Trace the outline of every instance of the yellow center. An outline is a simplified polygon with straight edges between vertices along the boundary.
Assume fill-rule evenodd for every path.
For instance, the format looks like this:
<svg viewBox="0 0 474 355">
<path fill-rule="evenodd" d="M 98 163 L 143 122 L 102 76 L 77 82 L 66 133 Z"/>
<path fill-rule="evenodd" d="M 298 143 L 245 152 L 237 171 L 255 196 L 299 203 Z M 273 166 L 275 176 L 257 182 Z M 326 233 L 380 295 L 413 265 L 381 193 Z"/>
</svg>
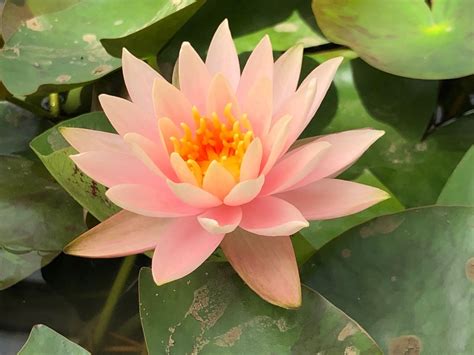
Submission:
<svg viewBox="0 0 474 355">
<path fill-rule="evenodd" d="M 239 181 L 240 172 L 240 168 L 244 154 L 254 137 L 252 128 L 246 114 L 242 114 L 241 117 L 236 118 L 231 111 L 231 105 L 230 103 L 225 106 L 224 113 L 224 123 L 215 112 L 209 117 L 201 116 L 196 107 L 191 108 L 195 125 L 194 131 L 185 123 L 180 124 L 183 130 L 183 136 L 180 138 L 174 136 L 170 137 L 174 151 L 178 153 L 187 164 L 199 184 L 202 185 L 202 180 L 211 162 L 215 160 L 220 163 L 232 174 L 236 181 Z"/>
</svg>

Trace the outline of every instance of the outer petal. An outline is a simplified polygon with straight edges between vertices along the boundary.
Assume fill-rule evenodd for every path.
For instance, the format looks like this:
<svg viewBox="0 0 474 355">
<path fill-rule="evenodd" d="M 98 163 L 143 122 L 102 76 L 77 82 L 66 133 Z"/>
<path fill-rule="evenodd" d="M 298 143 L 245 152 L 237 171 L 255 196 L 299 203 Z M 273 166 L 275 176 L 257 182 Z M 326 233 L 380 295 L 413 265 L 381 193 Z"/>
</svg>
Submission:
<svg viewBox="0 0 474 355">
<path fill-rule="evenodd" d="M 211 193 L 206 191 L 201 188 L 191 184 L 187 183 L 175 183 L 170 180 L 166 181 L 175 195 L 185 203 L 191 206 L 199 208 L 209 208 L 218 206 L 222 204 L 221 200 Z"/>
<path fill-rule="evenodd" d="M 153 257 L 152 264 L 152 271 L 155 282 L 160 285 L 170 282 L 185 276 L 193 271 L 205 261 L 214 251 L 223 239 L 224 234 L 211 234 L 203 229 L 194 217 L 187 217 L 189 218 L 174 219 L 172 224 L 160 235 Z"/>
<path fill-rule="evenodd" d="M 251 122 L 254 134 L 254 136 L 258 137 L 267 135 L 270 128 L 273 110 L 273 104 L 272 83 L 270 79 L 266 77 L 261 77 L 261 79 L 256 81 L 253 86 L 244 96 L 242 103 L 242 111 L 247 114 Z"/>
<path fill-rule="evenodd" d="M 271 196 L 260 197 L 247 204 L 242 207 L 243 211 L 243 215 L 240 227 L 252 233 L 269 236 L 278 236 L 294 234 L 303 228 L 309 226 L 309 224 L 297 208 L 289 203 L 279 198 Z"/>
<path fill-rule="evenodd" d="M 218 162 L 213 160 L 209 166 L 204 176 L 203 183 L 203 189 L 214 195 L 222 201 L 226 196 L 232 189 L 236 184 L 235 180 L 231 173 Z"/>
<path fill-rule="evenodd" d="M 183 122 L 193 127 L 194 123 L 192 116 L 192 105 L 190 102 L 182 92 L 170 83 L 164 80 L 155 80 L 153 87 L 153 100 L 155 112 L 155 117 L 161 118 L 166 117 L 170 118 L 174 123 L 179 124 Z"/>
<path fill-rule="evenodd" d="M 171 192 L 166 184 L 160 187 L 152 187 L 143 185 L 129 184 L 117 185 L 112 187 L 106 192 L 106 196 L 115 204 L 124 209 L 138 214 L 150 217 L 162 217 L 164 218 L 196 215 L 202 211 L 200 209 L 186 205 Z"/>
<path fill-rule="evenodd" d="M 93 151 L 69 156 L 79 168 L 83 172 L 94 180 L 108 187 L 120 184 L 143 184 L 153 186 L 161 179 L 148 169 L 145 165 L 132 155 L 121 154 L 112 152 L 102 151 Z"/>
<path fill-rule="evenodd" d="M 273 238 L 252 234 L 237 228 L 233 233 L 227 235 L 222 242 L 221 246 L 228 260 L 240 276 L 249 286 L 254 291 L 265 300 L 280 307 L 289 308 L 298 308 L 301 304 L 301 288 L 297 264 L 291 241 L 288 236 L 272 237 Z"/>
<path fill-rule="evenodd" d="M 224 111 L 227 104 L 231 103 L 231 111 L 235 117 L 239 117 L 241 111 L 233 90 L 225 77 L 221 74 L 217 74 L 212 80 L 210 86 L 207 99 L 207 113 L 209 118 L 215 112 L 222 120 L 224 117 Z"/>
<path fill-rule="evenodd" d="M 145 111 L 139 106 L 127 100 L 117 97 L 103 94 L 98 97 L 102 107 L 111 123 L 120 135 L 124 135 L 131 132 L 140 134 L 150 139 L 155 140 L 158 136 L 158 132 L 154 115 Z"/>
<path fill-rule="evenodd" d="M 180 89 L 192 104 L 196 106 L 200 112 L 205 112 L 206 106 L 206 97 L 211 79 L 208 69 L 202 60 L 193 48 L 188 42 L 184 42 L 181 47 L 179 58 L 179 69 Z"/>
<path fill-rule="evenodd" d="M 306 219 L 311 220 L 318 220 L 336 218 L 356 213 L 369 207 L 390 197 L 388 193 L 379 189 L 358 183 L 335 179 L 323 179 L 298 189 L 275 195 L 287 201 L 298 208 Z"/>
<path fill-rule="evenodd" d="M 334 177 L 343 171 L 355 162 L 374 142 L 384 134 L 385 131 L 369 129 L 359 129 L 332 134 L 317 138 L 317 141 L 324 141 L 330 143 L 331 147 L 326 153 L 312 173 L 311 173 L 299 183 L 292 188 L 297 188 L 326 177 Z"/>
<path fill-rule="evenodd" d="M 170 157 L 170 161 L 173 168 L 180 182 L 184 182 L 197 186 L 199 186 L 196 178 L 189 168 L 187 164 L 179 154 L 175 152 L 173 152 Z"/>
<path fill-rule="evenodd" d="M 250 55 L 244 68 L 242 74 L 237 91 L 237 97 L 240 99 L 244 98 L 254 85 L 256 81 L 263 77 L 265 77 L 273 81 L 273 55 L 272 48 L 269 36 L 265 35 Z"/>
<path fill-rule="evenodd" d="M 255 138 L 250 144 L 247 149 L 243 157 L 240 169 L 240 181 L 243 181 L 257 178 L 260 172 L 263 153 L 263 149 L 261 141 L 259 138 Z"/>
<path fill-rule="evenodd" d="M 235 230 L 239 224 L 241 220 L 242 216 L 242 211 L 240 207 L 232 207 L 223 205 L 209 210 L 202 214 L 198 216 L 198 220 L 202 227 L 207 231 L 212 234 L 229 233 Z"/>
<path fill-rule="evenodd" d="M 265 180 L 263 174 L 257 178 L 243 181 L 235 185 L 229 193 L 224 199 L 224 203 L 229 206 L 237 206 L 242 205 L 251 201 L 258 196 L 261 190 Z"/>
<path fill-rule="evenodd" d="M 285 115 L 274 124 L 269 133 L 267 137 L 263 140 L 264 155 L 262 167 L 262 174 L 267 174 L 281 155 L 284 153 L 285 146 L 288 139 L 289 132 L 288 128 L 292 120 L 292 117 L 288 115 Z"/>
<path fill-rule="evenodd" d="M 89 151 L 109 151 L 130 154 L 130 151 L 120 135 L 111 133 L 81 128 L 65 127 L 60 127 L 59 130 L 62 135 L 74 149 L 81 153 Z"/>
<path fill-rule="evenodd" d="M 66 246 L 64 251 L 68 254 L 94 258 L 100 258 L 117 257 L 140 253 L 154 248 L 161 233 L 167 226 L 171 220 L 170 219 L 152 218 L 139 215 L 126 211 L 121 211 L 106 220 L 95 227 L 86 232 Z"/>
<path fill-rule="evenodd" d="M 240 79 L 240 65 L 236 50 L 230 31 L 227 19 L 220 24 L 211 41 L 208 51 L 206 61 L 206 65 L 211 75 L 215 75 L 221 73 L 225 76 L 234 90 L 236 90 Z"/>
<path fill-rule="evenodd" d="M 304 46 L 299 44 L 291 48 L 278 58 L 274 66 L 273 91 L 273 103 L 275 111 L 278 111 L 281 104 L 293 94 L 295 93 L 299 78 L 302 64 L 303 52 Z"/>
<path fill-rule="evenodd" d="M 265 183 L 261 193 L 263 195 L 268 195 L 287 190 L 300 181 L 313 171 L 326 152 L 327 152 L 331 145 L 329 143 L 322 141 L 317 141 L 309 144 L 296 151 L 286 154 L 272 169 L 266 176 Z"/>
<path fill-rule="evenodd" d="M 137 106 L 142 108 L 149 116 L 153 117 L 154 114 L 152 96 L 152 89 L 154 80 L 157 79 L 165 80 L 156 71 L 143 61 L 135 57 L 124 48 L 122 54 L 122 69 L 125 82 L 129 94 L 132 100 Z"/>
</svg>

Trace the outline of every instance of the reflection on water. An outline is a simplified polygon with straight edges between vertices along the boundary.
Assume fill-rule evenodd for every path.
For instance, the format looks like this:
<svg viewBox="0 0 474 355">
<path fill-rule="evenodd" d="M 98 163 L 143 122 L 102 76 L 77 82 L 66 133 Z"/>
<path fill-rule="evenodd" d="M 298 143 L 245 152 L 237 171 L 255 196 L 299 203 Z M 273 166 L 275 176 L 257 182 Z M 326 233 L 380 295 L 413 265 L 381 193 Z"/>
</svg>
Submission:
<svg viewBox="0 0 474 355">
<path fill-rule="evenodd" d="M 138 273 L 141 266 L 149 266 L 151 260 L 144 256 L 140 256 L 135 263 L 113 314 L 109 327 L 101 345 L 94 348 L 92 344 L 92 338 L 98 315 L 101 311 L 117 272 L 123 259 L 85 259 L 61 255 L 41 271 L 35 273 L 25 280 L 5 290 L 0 292 L 0 355 L 16 354 L 26 340 L 33 325 L 41 323 L 46 325 L 96 354 L 134 354 L 145 353 L 143 336 L 138 315 Z"/>
</svg>

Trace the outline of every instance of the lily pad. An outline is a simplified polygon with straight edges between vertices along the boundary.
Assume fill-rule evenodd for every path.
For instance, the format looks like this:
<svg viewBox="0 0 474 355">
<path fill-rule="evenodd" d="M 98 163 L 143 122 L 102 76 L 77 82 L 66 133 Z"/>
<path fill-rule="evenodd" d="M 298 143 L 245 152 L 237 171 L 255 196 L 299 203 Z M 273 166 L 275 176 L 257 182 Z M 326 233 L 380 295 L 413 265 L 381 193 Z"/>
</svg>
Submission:
<svg viewBox="0 0 474 355">
<path fill-rule="evenodd" d="M 202 56 L 206 53 L 214 31 L 224 19 L 228 18 L 238 53 L 251 51 L 266 33 L 270 36 L 274 50 L 281 51 L 288 49 L 297 43 L 301 43 L 307 47 L 316 46 L 328 43 L 327 39 L 323 36 L 313 20 L 309 3 L 304 0 L 300 0 L 275 3 L 271 0 L 242 1 L 236 0 L 221 1 L 217 0 L 207 0 L 207 2 L 193 18 L 185 24 L 172 40 L 163 50 L 159 57 L 165 61 L 174 64 L 182 41 L 189 41 Z"/>
<path fill-rule="evenodd" d="M 387 354 L 471 354 L 474 347 L 474 329 L 472 325 L 472 295 L 474 276 L 474 230 L 474 208 L 464 207 L 424 207 L 378 218 L 351 230 L 327 244 L 306 263 L 302 273 L 303 283 L 320 293 L 363 326 Z"/>
<path fill-rule="evenodd" d="M 466 76 L 474 73 L 474 50 L 473 31 L 474 13 L 471 0 L 437 0 L 429 2 L 425 0 L 395 1 L 381 1 L 365 0 L 353 1 L 313 0 L 312 7 L 318 24 L 326 36 L 333 42 L 348 46 L 358 53 L 366 62 L 381 70 L 401 76 L 423 79 L 445 79 Z"/>
<path fill-rule="evenodd" d="M 240 279 L 227 263 L 206 263 L 191 275 L 175 282 L 159 287 L 153 281 L 150 268 L 141 269 L 139 285 L 140 291 L 140 314 L 149 354 L 183 354 L 187 353 L 212 354 L 314 354 L 318 352 L 328 354 L 382 354 L 377 346 L 371 339 L 357 324 L 315 292 L 303 287 L 303 304 L 300 310 L 287 310 L 268 304 L 252 292 Z"/>
<path fill-rule="evenodd" d="M 203 0 L 183 0 L 179 1 L 163 0 L 144 0 L 139 2 L 124 0 L 83 0 L 72 6 L 66 7 L 59 11 L 47 12 L 24 21 L 8 39 L 0 52 L 0 65 L 1 79 L 9 91 L 16 95 L 28 95 L 40 90 L 59 90 L 95 80 L 120 67 L 119 53 L 115 53 L 115 57 L 108 53 L 100 41 L 107 39 L 108 47 L 121 47 L 131 43 L 129 36 L 134 35 L 133 40 L 140 49 L 147 48 L 147 56 L 157 53 L 161 48 L 196 10 L 202 4 Z M 22 1 L 22 6 L 29 7 L 30 1 Z M 138 54 L 145 55 L 141 49 Z"/>
<path fill-rule="evenodd" d="M 353 215 L 330 220 L 318 221 L 314 221 L 310 222 L 310 226 L 300 231 L 300 233 L 311 245 L 314 249 L 319 249 L 324 245 L 344 232 L 356 226 L 372 219 L 378 216 L 398 212 L 405 209 L 392 193 L 390 198 L 368 209 Z M 376 187 L 388 192 L 386 187 L 368 170 L 364 170 L 362 174 L 353 181 Z"/>
<path fill-rule="evenodd" d="M 474 161 L 474 147 L 471 147 L 456 168 L 448 180 L 439 197 L 437 203 L 441 205 L 459 205 L 474 206 Z"/>
<path fill-rule="evenodd" d="M 41 354 L 86 355 L 90 353 L 81 347 L 45 325 L 40 324 L 34 326 L 26 343 L 18 353 L 18 355 L 37 355 Z"/>
<path fill-rule="evenodd" d="M 62 251 L 63 247 L 75 237 L 86 229 L 82 216 L 82 209 L 67 194 L 60 186 L 53 181 L 40 162 L 32 161 L 22 157 L 6 156 L 0 156 L 0 218 L 1 222 L 0 227 L 0 290 L 9 287 L 47 264 Z"/>
<path fill-rule="evenodd" d="M 353 129 L 370 127 L 383 130 L 387 133 L 373 145 L 342 178 L 352 179 L 367 168 L 407 207 L 426 205 L 435 203 L 445 183 L 465 153 L 474 142 L 474 115 L 463 117 L 449 125 L 434 130 L 428 137 L 424 138 L 435 109 L 438 87 L 438 82 L 404 78 L 385 73 L 370 66 L 359 59 L 351 59 L 353 52 L 345 51 L 314 55 L 305 59 L 307 70 L 332 55 L 344 54 L 347 58 L 337 72 L 334 82 L 316 115 L 302 135 L 306 137 Z"/>
<path fill-rule="evenodd" d="M 77 127 L 110 132 L 115 132 L 103 112 L 95 112 L 79 116 L 70 120 L 64 121 L 35 138 L 31 143 L 31 147 L 41 160 L 49 171 L 61 186 L 78 202 L 98 219 L 103 220 L 120 210 L 108 200 L 105 195 L 105 187 L 97 183 L 81 172 L 69 157 L 69 155 L 77 153 L 64 139 L 59 132 L 58 127 Z"/>
</svg>

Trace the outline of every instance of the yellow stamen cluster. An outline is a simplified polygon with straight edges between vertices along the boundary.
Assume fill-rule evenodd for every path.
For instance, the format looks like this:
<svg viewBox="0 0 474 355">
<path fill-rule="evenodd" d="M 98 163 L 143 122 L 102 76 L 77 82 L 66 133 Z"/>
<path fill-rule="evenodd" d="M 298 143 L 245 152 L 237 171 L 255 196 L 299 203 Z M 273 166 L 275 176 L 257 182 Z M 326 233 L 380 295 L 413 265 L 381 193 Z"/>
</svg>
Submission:
<svg viewBox="0 0 474 355">
<path fill-rule="evenodd" d="M 180 138 L 174 136 L 170 137 L 175 152 L 179 153 L 190 169 L 196 178 L 199 184 L 202 184 L 202 180 L 209 166 L 213 160 L 217 161 L 223 165 L 233 176 L 238 182 L 240 174 L 240 168 L 244 154 L 254 137 L 252 128 L 246 114 L 236 119 L 231 110 L 232 106 L 230 103 L 225 106 L 224 115 L 226 122 L 222 122 L 217 114 L 213 113 L 210 118 L 202 116 L 195 106 L 192 110 L 193 118 L 196 126 L 194 131 L 185 123 L 181 123 L 181 127 L 184 135 Z"/>
</svg>

